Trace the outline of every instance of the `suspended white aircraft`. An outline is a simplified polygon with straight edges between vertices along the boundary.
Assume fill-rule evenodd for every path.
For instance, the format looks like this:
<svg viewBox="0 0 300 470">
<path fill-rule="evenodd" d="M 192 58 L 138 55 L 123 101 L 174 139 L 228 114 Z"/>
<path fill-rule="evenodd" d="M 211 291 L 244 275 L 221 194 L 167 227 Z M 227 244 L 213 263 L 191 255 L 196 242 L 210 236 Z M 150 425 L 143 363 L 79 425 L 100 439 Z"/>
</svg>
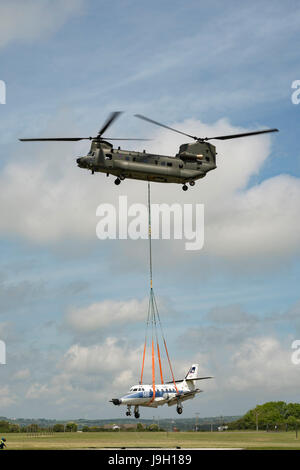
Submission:
<svg viewBox="0 0 300 470">
<path fill-rule="evenodd" d="M 127 409 L 126 416 L 131 416 L 131 407 L 134 406 L 134 414 L 135 418 L 140 418 L 139 406 L 150 407 L 156 408 L 161 405 L 168 404 L 168 406 L 177 405 L 177 413 L 181 414 L 183 410 L 182 406 L 182 402 L 189 399 L 193 399 L 196 394 L 203 391 L 197 388 L 196 389 L 195 381 L 200 380 L 209 379 L 214 377 L 197 377 L 198 369 L 198 363 L 191 366 L 185 378 L 185 379 L 154 385 L 145 384 L 136 385 L 130 388 L 129 393 L 120 398 L 114 398 L 110 401 L 115 405 L 126 405 Z"/>
</svg>

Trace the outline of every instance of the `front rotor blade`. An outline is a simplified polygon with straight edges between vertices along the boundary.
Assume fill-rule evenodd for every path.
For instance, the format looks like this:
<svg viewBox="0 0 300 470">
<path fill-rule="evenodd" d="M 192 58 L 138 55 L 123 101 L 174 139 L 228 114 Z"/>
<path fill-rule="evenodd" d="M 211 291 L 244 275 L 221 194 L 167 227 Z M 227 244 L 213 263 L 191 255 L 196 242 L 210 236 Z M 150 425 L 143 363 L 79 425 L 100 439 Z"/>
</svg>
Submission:
<svg viewBox="0 0 300 470">
<path fill-rule="evenodd" d="M 112 112 L 109 116 L 102 128 L 99 131 L 98 136 L 100 137 L 110 126 L 113 122 L 122 112 L 118 111 L 120 112 Z"/>
<path fill-rule="evenodd" d="M 206 141 L 209 140 L 214 140 L 212 139 L 221 140 L 225 140 L 243 137 L 261 134 L 273 132 L 278 132 L 278 129 L 273 128 L 275 129 L 270 129 L 266 130 L 244 133 L 229 135 L 220 136 L 207 138 L 202 139 Z"/>
<path fill-rule="evenodd" d="M 135 114 L 135 117 L 141 119 L 159 126 L 173 131 L 181 134 L 191 138 L 195 140 L 197 140 L 199 139 L 195 136 L 190 135 L 183 132 L 170 127 L 163 124 L 155 121 L 144 116 L 143 115 Z"/>
<path fill-rule="evenodd" d="M 72 137 L 68 138 L 29 138 L 22 138 L 18 140 L 23 142 L 27 141 L 74 141 L 87 140 L 91 140 L 94 138 L 92 137 Z"/>
</svg>

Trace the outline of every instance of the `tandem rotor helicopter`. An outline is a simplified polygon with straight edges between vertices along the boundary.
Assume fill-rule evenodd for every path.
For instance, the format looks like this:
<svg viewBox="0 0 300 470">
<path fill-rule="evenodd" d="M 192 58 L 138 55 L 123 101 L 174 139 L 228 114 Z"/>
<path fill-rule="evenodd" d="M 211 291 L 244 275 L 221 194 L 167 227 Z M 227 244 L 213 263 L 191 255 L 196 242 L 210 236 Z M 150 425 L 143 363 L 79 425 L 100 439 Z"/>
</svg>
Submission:
<svg viewBox="0 0 300 470">
<path fill-rule="evenodd" d="M 18 139 L 22 141 L 70 141 L 91 140 L 91 146 L 87 155 L 76 159 L 78 167 L 86 169 L 92 172 L 100 172 L 116 176 L 114 183 L 118 186 L 125 178 L 156 182 L 181 184 L 184 191 L 188 189 L 187 183 L 191 186 L 195 186 L 195 181 L 203 177 L 210 171 L 216 169 L 216 147 L 207 141 L 211 140 L 226 140 L 279 131 L 277 128 L 237 134 L 202 138 L 185 133 L 138 114 L 135 117 L 178 133 L 190 138 L 196 142 L 180 145 L 179 152 L 174 156 L 168 156 L 128 150 L 124 150 L 119 147 L 115 149 L 109 141 L 116 140 L 131 140 L 142 141 L 150 139 L 112 138 L 104 138 L 103 135 L 115 120 L 122 112 L 111 113 L 96 137 L 40 138 Z"/>
</svg>

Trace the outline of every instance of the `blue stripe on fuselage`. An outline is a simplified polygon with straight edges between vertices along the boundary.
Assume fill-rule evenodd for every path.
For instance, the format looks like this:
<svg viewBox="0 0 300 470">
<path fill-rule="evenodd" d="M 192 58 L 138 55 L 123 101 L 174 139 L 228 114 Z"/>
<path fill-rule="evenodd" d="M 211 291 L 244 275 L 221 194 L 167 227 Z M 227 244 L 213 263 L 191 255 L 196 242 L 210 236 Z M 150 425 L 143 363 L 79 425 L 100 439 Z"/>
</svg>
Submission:
<svg viewBox="0 0 300 470">
<path fill-rule="evenodd" d="M 144 392 L 142 391 L 132 393 L 128 394 L 123 397 L 124 399 L 129 398 L 133 399 L 138 398 L 152 398 L 153 396 L 153 390 L 145 390 Z M 163 397 L 164 394 L 173 393 L 171 394 L 176 394 L 176 392 L 177 391 L 173 390 L 170 392 L 169 392 L 165 390 L 155 390 L 155 397 Z M 183 391 L 179 390 L 178 391 L 179 394 L 183 393 Z"/>
</svg>

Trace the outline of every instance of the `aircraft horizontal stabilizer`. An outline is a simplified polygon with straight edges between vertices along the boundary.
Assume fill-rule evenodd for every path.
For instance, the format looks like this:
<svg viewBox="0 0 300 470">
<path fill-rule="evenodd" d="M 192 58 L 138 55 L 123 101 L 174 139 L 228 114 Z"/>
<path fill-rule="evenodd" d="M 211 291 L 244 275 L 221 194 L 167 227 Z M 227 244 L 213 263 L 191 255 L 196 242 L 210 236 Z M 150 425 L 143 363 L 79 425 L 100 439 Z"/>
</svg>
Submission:
<svg viewBox="0 0 300 470">
<path fill-rule="evenodd" d="M 191 378 L 176 380 L 175 379 L 175 383 L 178 383 L 185 381 L 183 380 L 188 381 L 200 380 L 211 379 L 215 377 L 199 377 L 197 378 Z M 165 382 L 166 384 L 170 384 L 174 383 L 173 381 L 168 381 L 170 382 Z"/>
<path fill-rule="evenodd" d="M 212 376 L 208 376 L 210 377 L 204 377 L 192 378 L 188 378 L 184 380 L 188 381 L 201 380 L 202 380 L 215 378 Z"/>
</svg>

